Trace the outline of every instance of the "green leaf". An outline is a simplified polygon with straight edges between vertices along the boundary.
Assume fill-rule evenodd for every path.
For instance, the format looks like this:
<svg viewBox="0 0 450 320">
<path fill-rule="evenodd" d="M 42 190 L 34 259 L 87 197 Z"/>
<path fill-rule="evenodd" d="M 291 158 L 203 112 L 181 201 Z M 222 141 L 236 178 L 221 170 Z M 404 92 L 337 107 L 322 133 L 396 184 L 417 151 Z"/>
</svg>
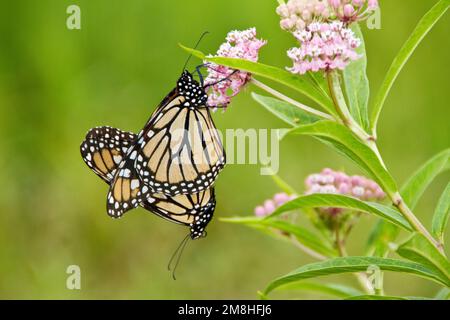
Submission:
<svg viewBox="0 0 450 320">
<path fill-rule="evenodd" d="M 288 103 L 275 98 L 265 96 L 254 93 L 253 92 L 251 97 L 273 114 L 285 122 L 292 126 L 296 126 L 300 124 L 307 124 L 315 122 L 321 119 L 303 110 Z"/>
<path fill-rule="evenodd" d="M 286 285 L 279 288 L 281 290 L 287 290 L 292 291 L 296 290 L 307 291 L 312 291 L 321 293 L 340 298 L 345 298 L 353 296 L 358 296 L 362 295 L 362 292 L 352 287 L 347 286 L 339 284 L 329 283 L 310 282 L 306 281 L 301 281 L 299 282 L 291 283 Z"/>
<path fill-rule="evenodd" d="M 299 242 L 305 246 L 325 256 L 330 257 L 330 256 L 334 257 L 338 255 L 336 251 L 321 238 L 310 231 L 297 225 L 288 222 L 275 219 L 267 219 L 255 217 L 235 217 L 231 218 L 222 218 L 221 221 L 240 224 L 247 225 L 251 227 L 264 228 L 273 228 L 296 237 Z"/>
<path fill-rule="evenodd" d="M 435 178 L 439 174 L 444 171 L 450 169 L 450 149 L 446 149 L 433 157 L 418 169 L 404 185 L 401 190 L 401 193 L 405 202 L 406 202 L 411 209 L 414 209 L 420 198 L 426 189 L 431 183 Z"/>
<path fill-rule="evenodd" d="M 268 285 L 264 291 L 265 296 L 269 293 L 280 286 L 306 279 L 335 274 L 362 272 L 366 271 L 370 267 L 377 266 L 380 270 L 387 271 L 401 272 L 425 278 L 448 286 L 449 284 L 438 276 L 431 270 L 420 264 L 402 260 L 374 257 L 366 257 L 341 257 L 328 260 L 323 262 L 319 262 L 305 265 L 285 275 L 274 280 Z"/>
<path fill-rule="evenodd" d="M 362 295 L 358 296 L 355 296 L 344 299 L 347 300 L 411 300 L 407 298 L 406 297 L 392 296 L 390 296 L 372 295 Z"/>
<path fill-rule="evenodd" d="M 332 121 L 324 120 L 307 125 L 303 125 L 290 130 L 289 134 L 297 134 L 310 135 L 328 141 L 334 145 L 371 175 L 379 184 L 383 189 L 391 192 L 395 192 L 397 188 L 394 180 L 380 162 L 374 152 L 351 133 L 351 131 L 342 125 Z"/>
<path fill-rule="evenodd" d="M 357 53 L 362 57 L 357 60 L 353 61 L 346 67 L 342 73 L 349 110 L 352 116 L 362 128 L 368 128 L 368 111 L 369 89 L 369 81 L 366 72 L 367 60 L 363 35 L 359 26 L 360 25 L 356 23 L 351 26 L 357 38 L 361 39 L 361 44 L 359 48 L 358 46 Z"/>
<path fill-rule="evenodd" d="M 399 212 L 389 207 L 384 206 L 380 204 L 371 202 L 365 202 L 352 197 L 335 194 L 320 194 L 316 193 L 297 197 L 297 198 L 287 202 L 278 208 L 270 215 L 265 219 L 270 219 L 280 215 L 285 212 L 292 211 L 298 209 L 304 208 L 333 207 L 344 208 L 373 214 L 407 230 L 411 230 L 411 227 Z"/>
<path fill-rule="evenodd" d="M 393 85 L 399 74 L 417 47 L 434 25 L 441 18 L 448 8 L 450 1 L 448 0 L 440 0 L 437 4 L 432 7 L 422 18 L 393 61 L 389 69 L 378 93 L 375 99 L 373 110 L 371 116 L 371 129 L 375 132 L 380 114 L 384 103 Z"/>
<path fill-rule="evenodd" d="M 450 298 L 450 289 L 448 288 L 442 288 L 436 295 L 434 298 L 436 300 L 449 300 Z"/>
<path fill-rule="evenodd" d="M 447 224 L 449 216 L 450 210 L 450 183 L 448 183 L 446 187 L 439 200 L 434 213 L 432 221 L 432 232 L 439 240 L 444 245 L 444 234 Z"/>
<path fill-rule="evenodd" d="M 298 76 L 277 67 L 242 59 L 218 57 L 209 57 L 199 51 L 180 45 L 185 50 L 202 60 L 244 71 L 269 79 L 293 89 L 301 93 L 314 101 L 330 113 L 335 114 L 337 113 L 334 109 L 332 100 L 329 96 L 324 94 L 322 90 L 309 80 L 307 76 Z"/>
<path fill-rule="evenodd" d="M 374 227 L 371 232 L 368 239 L 366 247 L 366 251 L 367 255 L 385 257 L 389 251 L 389 244 L 395 241 L 400 229 L 395 225 L 391 224 L 384 220 L 379 220 Z"/>
<path fill-rule="evenodd" d="M 422 234 L 415 233 L 413 236 L 400 246 L 398 247 L 397 252 L 399 255 L 409 260 L 422 264 L 429 269 L 434 271 L 441 279 L 445 279 L 447 286 L 450 286 L 450 264 L 446 257 L 439 252 L 434 245 L 429 242 Z"/>
</svg>

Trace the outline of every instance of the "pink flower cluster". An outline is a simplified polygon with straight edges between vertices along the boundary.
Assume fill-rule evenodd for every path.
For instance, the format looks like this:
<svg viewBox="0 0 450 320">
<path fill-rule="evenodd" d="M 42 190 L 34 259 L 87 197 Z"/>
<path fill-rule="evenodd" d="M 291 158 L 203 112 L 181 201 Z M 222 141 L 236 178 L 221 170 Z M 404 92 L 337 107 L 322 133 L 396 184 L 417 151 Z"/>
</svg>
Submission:
<svg viewBox="0 0 450 320">
<path fill-rule="evenodd" d="M 281 17 L 280 24 L 281 28 L 291 32 L 304 29 L 309 24 L 313 22 L 329 22 L 339 20 L 347 25 L 353 22 L 364 20 L 374 12 L 378 8 L 378 4 L 377 0 L 289 0 L 286 4 L 283 0 L 279 0 L 280 5 L 277 7 L 276 12 Z"/>
<path fill-rule="evenodd" d="M 223 107 L 228 105 L 233 97 L 239 93 L 239 92 L 251 78 L 251 74 L 243 71 L 235 70 L 229 68 L 225 66 L 214 64 L 209 62 L 205 62 L 208 68 L 208 75 L 205 80 L 205 84 L 210 87 L 208 94 L 208 106 Z M 256 38 L 256 28 L 252 28 L 242 31 L 233 31 L 229 32 L 226 38 L 226 42 L 222 44 L 217 52 L 216 57 L 239 58 L 255 62 L 257 61 L 260 48 L 266 44 L 266 41 L 262 40 Z"/>
<path fill-rule="evenodd" d="M 290 0 L 286 3 L 280 0 L 280 5 L 277 7 L 276 12 L 281 17 L 280 24 L 281 28 L 288 31 L 302 30 L 309 24 L 314 21 L 325 21 L 330 15 L 330 9 L 326 0 Z"/>
<path fill-rule="evenodd" d="M 255 215 L 259 217 L 263 217 L 269 215 L 274 212 L 276 208 L 293 199 L 297 197 L 294 195 L 289 195 L 285 193 L 278 193 L 274 195 L 272 199 L 269 199 L 265 201 L 263 205 L 257 206 L 254 211 Z"/>
<path fill-rule="evenodd" d="M 315 22 L 310 24 L 303 30 L 298 30 L 293 33 L 296 38 L 300 43 L 300 47 L 295 47 L 288 50 L 288 57 L 292 59 L 293 66 L 287 69 L 295 74 L 303 74 L 310 71 L 316 72 L 320 70 L 327 71 L 335 69 L 343 69 L 352 61 L 360 58 L 356 51 L 361 43 L 360 39 L 356 38 L 352 30 L 345 28 L 342 22 L 322 23 Z"/>
<path fill-rule="evenodd" d="M 356 175 L 349 176 L 343 172 L 337 171 L 327 168 L 325 168 L 319 173 L 309 175 L 305 181 L 306 187 L 307 189 L 305 193 L 308 194 L 319 193 L 338 194 L 350 196 L 367 201 L 379 201 L 385 198 L 386 195 L 377 183 L 365 177 Z M 321 208 L 321 211 L 332 214 L 336 214 L 340 213 L 344 210 L 340 208 Z"/>
</svg>

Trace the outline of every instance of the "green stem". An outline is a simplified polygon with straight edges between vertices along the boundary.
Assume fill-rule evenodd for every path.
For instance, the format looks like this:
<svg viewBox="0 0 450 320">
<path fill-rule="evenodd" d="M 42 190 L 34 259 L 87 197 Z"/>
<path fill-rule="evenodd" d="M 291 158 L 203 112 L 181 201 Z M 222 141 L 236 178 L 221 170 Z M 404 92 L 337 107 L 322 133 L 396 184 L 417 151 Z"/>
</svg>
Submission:
<svg viewBox="0 0 450 320">
<path fill-rule="evenodd" d="M 375 293 L 374 289 L 368 280 L 367 275 L 364 273 L 360 272 L 354 274 L 360 285 L 366 293 L 371 295 Z M 338 251 L 338 252 L 341 257 L 345 257 L 348 256 L 345 246 L 345 240 L 341 238 L 340 230 L 339 226 L 336 226 L 335 231 L 335 246 Z"/>
<path fill-rule="evenodd" d="M 346 126 L 367 146 L 373 151 L 384 168 L 387 169 L 382 158 L 377 146 L 375 138 L 363 130 L 355 121 L 348 110 L 348 108 L 340 85 L 339 74 L 336 72 L 328 72 L 327 77 L 328 83 L 332 99 L 335 105 L 336 110 L 341 118 L 341 122 Z M 431 235 L 428 231 L 409 208 L 398 191 L 392 192 L 385 190 L 390 199 L 404 217 L 410 223 L 414 230 L 422 234 L 439 250 L 443 252 L 442 245 L 435 239 Z"/>
<path fill-rule="evenodd" d="M 414 230 L 423 235 L 442 253 L 444 252 L 442 244 L 431 235 L 430 233 L 423 225 L 420 221 L 414 214 L 407 205 L 398 191 L 392 193 L 388 193 L 389 198 L 390 198 L 394 205 L 403 215 L 414 229 Z"/>
<path fill-rule="evenodd" d="M 288 97 L 285 95 L 266 85 L 258 80 L 257 80 L 253 77 L 250 81 L 250 82 L 279 99 L 291 104 L 301 109 L 306 112 L 310 113 L 325 119 L 331 120 L 335 119 L 333 117 L 326 113 L 322 112 L 310 107 L 300 103 L 293 99 Z"/>
</svg>

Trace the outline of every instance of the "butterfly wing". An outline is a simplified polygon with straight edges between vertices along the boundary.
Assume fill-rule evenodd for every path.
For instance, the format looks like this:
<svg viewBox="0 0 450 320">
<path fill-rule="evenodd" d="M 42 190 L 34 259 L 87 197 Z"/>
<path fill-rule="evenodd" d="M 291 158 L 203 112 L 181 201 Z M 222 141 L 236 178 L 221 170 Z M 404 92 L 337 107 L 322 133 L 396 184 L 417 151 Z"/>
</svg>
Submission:
<svg viewBox="0 0 450 320">
<path fill-rule="evenodd" d="M 84 161 L 97 175 L 110 185 L 110 187 L 107 198 L 107 211 L 109 215 L 115 218 L 121 217 L 127 211 L 136 207 L 140 203 L 142 198 L 146 199 L 150 199 L 148 192 L 148 187 L 144 186 L 138 176 L 134 168 L 134 162 L 126 158 L 127 151 L 134 146 L 137 136 L 133 133 L 109 127 L 98 127 L 90 130 L 87 134 L 85 139 L 81 145 L 80 150 Z"/>
<path fill-rule="evenodd" d="M 163 194 L 153 194 L 152 199 L 143 201 L 141 205 L 148 210 L 168 220 L 176 223 L 185 225 L 190 227 L 191 238 L 194 239 L 204 236 L 205 232 L 204 231 L 208 223 L 211 221 L 216 203 L 215 199 L 214 188 L 211 188 L 194 194 L 178 195 L 173 197 L 169 197 Z"/>
<path fill-rule="evenodd" d="M 122 131 L 111 127 L 103 126 L 105 127 L 97 127 L 88 131 L 85 138 L 80 147 L 80 151 L 83 159 L 90 169 L 108 184 L 113 180 L 117 167 L 121 163 L 126 152 L 131 145 L 133 145 L 137 137 L 134 133 Z"/>
<path fill-rule="evenodd" d="M 203 231 L 211 219 L 215 206 L 215 201 L 214 188 L 209 189 L 195 194 L 179 195 L 173 197 L 169 197 L 163 194 L 152 194 L 152 196 L 147 197 L 139 203 L 143 208 L 167 220 L 190 227 L 191 231 L 191 237 L 195 239 L 203 235 Z M 119 166 L 124 160 L 128 150 L 136 142 L 137 136 L 136 134 L 109 127 L 97 127 L 90 130 L 87 134 L 85 139 L 81 145 L 80 150 L 84 161 L 95 173 L 107 183 L 111 184 Z M 130 183 L 128 187 L 127 179 L 117 180 L 112 189 L 113 200 L 121 198 L 118 202 L 120 207 L 117 210 L 114 203 L 108 210 L 114 209 L 114 212 L 108 211 L 109 215 L 117 217 L 124 213 L 115 214 L 122 205 L 125 209 L 134 207 L 131 197 L 134 193 L 135 199 L 138 192 L 146 191 L 143 185 L 139 191 L 137 191 L 136 185 L 130 185 L 136 176 L 131 179 L 131 168 L 130 171 Z M 129 192 L 131 198 L 127 198 Z"/>
<path fill-rule="evenodd" d="M 150 200 L 152 199 L 149 192 L 149 188 L 145 185 L 143 183 L 136 171 L 134 167 L 134 161 L 129 156 L 128 152 L 124 159 L 119 165 L 112 181 L 110 187 L 107 197 L 107 214 L 114 218 L 119 218 L 128 211 L 140 205 L 145 200 Z M 135 146 L 131 146 L 129 152 L 135 152 Z"/>
<path fill-rule="evenodd" d="M 210 187 L 214 182 L 219 172 L 225 164 L 225 154 L 219 134 L 214 124 L 209 110 L 205 105 L 207 97 L 204 91 L 189 73 L 185 72 L 179 80 L 176 89 L 168 95 L 154 113 L 138 137 L 136 155 L 130 154 L 135 160 L 135 166 L 139 175 L 146 185 L 155 193 L 163 193 L 169 196 L 180 194 L 197 193 Z"/>
</svg>

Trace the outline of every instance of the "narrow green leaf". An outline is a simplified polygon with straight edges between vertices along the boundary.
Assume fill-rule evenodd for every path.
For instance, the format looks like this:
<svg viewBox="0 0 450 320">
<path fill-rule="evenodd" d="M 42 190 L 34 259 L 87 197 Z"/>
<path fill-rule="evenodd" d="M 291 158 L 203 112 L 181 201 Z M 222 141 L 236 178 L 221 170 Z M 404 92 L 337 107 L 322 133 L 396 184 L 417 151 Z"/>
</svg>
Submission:
<svg viewBox="0 0 450 320">
<path fill-rule="evenodd" d="M 285 122 L 292 126 L 296 126 L 300 124 L 307 124 L 315 122 L 321 119 L 320 118 L 304 111 L 303 110 L 288 103 L 275 98 L 265 96 L 254 93 L 252 93 L 253 99 L 259 103 L 269 111 L 276 116 Z"/>
<path fill-rule="evenodd" d="M 389 251 L 389 244 L 394 242 L 400 230 L 397 226 L 388 222 L 384 220 L 379 220 L 374 227 L 371 232 L 368 239 L 366 247 L 366 251 L 367 255 L 382 257 L 385 257 Z"/>
<path fill-rule="evenodd" d="M 390 296 L 372 295 L 362 295 L 358 296 L 355 296 L 344 299 L 347 300 L 411 300 L 407 298 L 406 297 L 392 296 Z"/>
<path fill-rule="evenodd" d="M 311 78 L 311 80 L 320 90 L 325 96 L 329 96 L 329 91 L 330 93 L 328 86 L 328 82 L 324 73 L 320 72 L 311 72 L 311 71 L 306 74 Z"/>
<path fill-rule="evenodd" d="M 450 286 L 450 264 L 446 257 L 439 252 L 434 245 L 429 242 L 422 234 L 415 233 L 413 236 L 400 246 L 398 247 L 397 252 L 399 255 L 407 259 L 421 264 L 433 271 L 442 279 L 444 279 L 448 286 Z"/>
<path fill-rule="evenodd" d="M 357 53 L 362 57 L 357 60 L 351 62 L 342 72 L 346 96 L 347 97 L 349 110 L 352 116 L 363 128 L 368 129 L 368 111 L 369 89 L 369 81 L 366 72 L 367 60 L 363 35 L 359 26 L 360 25 L 356 23 L 351 26 L 355 36 L 361 40 L 361 44 L 359 48 L 358 46 Z"/>
<path fill-rule="evenodd" d="M 378 94 L 376 97 L 371 117 L 371 127 L 374 132 L 376 130 L 378 119 L 385 101 L 393 85 L 399 74 L 417 47 L 434 25 L 441 18 L 448 8 L 450 4 L 450 0 L 440 0 L 424 15 L 393 61 L 382 84 Z"/>
<path fill-rule="evenodd" d="M 435 178 L 439 174 L 444 171 L 450 169 L 450 149 L 446 149 L 433 157 L 420 167 L 411 177 L 404 185 L 401 189 L 401 193 L 405 201 L 411 209 L 414 209 L 420 198 L 426 189 L 431 183 Z"/>
<path fill-rule="evenodd" d="M 181 45 L 179 46 L 202 60 L 244 71 L 250 72 L 254 75 L 260 76 L 274 81 L 296 90 L 314 101 L 330 113 L 336 114 L 331 98 L 322 91 L 322 90 L 309 80 L 307 76 L 298 76 L 277 67 L 242 59 L 218 57 L 209 57 L 199 51 Z"/>
<path fill-rule="evenodd" d="M 319 194 L 317 193 L 308 195 L 300 196 L 286 203 L 279 207 L 270 215 L 265 219 L 270 219 L 280 215 L 285 212 L 292 211 L 298 209 L 304 208 L 333 207 L 344 208 L 373 214 L 407 230 L 411 230 L 411 227 L 399 212 L 389 207 L 384 206 L 380 204 L 371 202 L 365 202 L 352 197 L 335 194 Z"/>
<path fill-rule="evenodd" d="M 353 296 L 358 296 L 362 295 L 362 292 L 352 287 L 347 286 L 339 284 L 331 283 L 324 283 L 304 281 L 296 282 L 280 287 L 279 289 L 284 291 L 285 290 L 293 291 L 295 290 L 308 291 L 312 291 L 321 293 L 340 298 L 347 298 Z"/>
<path fill-rule="evenodd" d="M 380 185 L 385 190 L 393 192 L 397 189 L 395 181 L 382 165 L 373 151 L 352 134 L 351 131 L 342 125 L 332 121 L 325 120 L 323 121 L 319 121 L 312 124 L 299 126 L 291 130 L 289 134 L 301 134 L 314 136 L 332 143 L 343 150 L 342 151 L 371 175 Z"/>
<path fill-rule="evenodd" d="M 275 219 L 267 219 L 255 217 L 234 217 L 230 218 L 222 218 L 221 221 L 240 224 L 246 225 L 251 227 L 266 228 L 272 228 L 296 237 L 299 242 L 305 246 L 327 257 L 334 257 L 338 255 L 335 249 L 328 244 L 321 238 L 307 229 L 288 222 Z"/>
<path fill-rule="evenodd" d="M 447 224 L 449 218 L 450 208 L 450 182 L 446 187 L 439 200 L 434 213 L 432 221 L 432 232 L 439 240 L 444 245 L 444 234 Z"/>
<path fill-rule="evenodd" d="M 264 294 L 266 295 L 280 286 L 306 279 L 335 274 L 362 272 L 366 271 L 368 267 L 377 266 L 381 270 L 399 272 L 410 274 L 425 278 L 448 286 L 450 284 L 439 277 L 432 271 L 420 264 L 396 259 L 391 259 L 375 257 L 366 257 L 341 257 L 328 260 L 323 262 L 319 262 L 305 265 L 293 271 L 286 275 L 273 280 L 264 290 Z"/>
<path fill-rule="evenodd" d="M 450 298 L 450 289 L 448 288 L 442 288 L 436 295 L 434 298 L 436 300 L 449 300 Z"/>
</svg>

